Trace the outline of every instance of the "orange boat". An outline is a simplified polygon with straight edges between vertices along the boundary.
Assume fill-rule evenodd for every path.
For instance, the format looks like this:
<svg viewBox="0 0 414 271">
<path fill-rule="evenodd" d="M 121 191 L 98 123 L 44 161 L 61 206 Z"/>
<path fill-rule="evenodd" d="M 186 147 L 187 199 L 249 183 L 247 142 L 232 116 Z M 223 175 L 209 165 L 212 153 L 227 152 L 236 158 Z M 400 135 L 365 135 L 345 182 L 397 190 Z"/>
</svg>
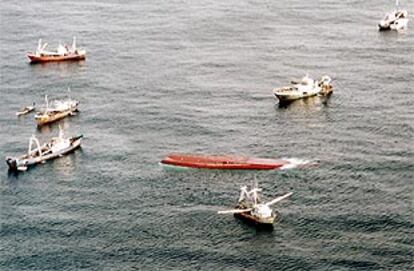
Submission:
<svg viewBox="0 0 414 271">
<path fill-rule="evenodd" d="M 76 49 L 76 39 L 74 36 L 72 46 L 70 47 L 59 44 L 56 52 L 48 51 L 44 51 L 48 44 L 46 43 L 42 45 L 41 38 L 39 41 L 38 46 L 35 53 L 28 53 L 27 56 L 30 60 L 30 63 L 42 63 L 46 62 L 69 61 L 75 61 L 84 60 L 86 57 L 86 51 L 81 49 Z"/>
<path fill-rule="evenodd" d="M 173 166 L 193 168 L 216 169 L 243 170 L 271 170 L 280 168 L 291 163 L 287 160 L 281 160 L 245 157 L 246 156 L 226 155 L 222 156 L 208 155 L 180 154 L 170 154 L 164 158 L 160 164 Z"/>
<path fill-rule="evenodd" d="M 43 54 L 38 55 L 29 53 L 27 56 L 30 60 L 30 63 L 42 63 L 47 62 L 66 61 L 75 61 L 84 60 L 86 57 L 85 53 L 84 55 L 78 54 L 56 55 L 41 55 Z"/>
</svg>

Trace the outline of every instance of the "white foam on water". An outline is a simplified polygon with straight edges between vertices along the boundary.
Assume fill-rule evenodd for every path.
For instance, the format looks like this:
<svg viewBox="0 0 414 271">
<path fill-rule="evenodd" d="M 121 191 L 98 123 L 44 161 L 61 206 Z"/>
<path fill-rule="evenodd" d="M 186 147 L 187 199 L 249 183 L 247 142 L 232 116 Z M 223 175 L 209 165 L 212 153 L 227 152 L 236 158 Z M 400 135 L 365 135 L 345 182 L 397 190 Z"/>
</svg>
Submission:
<svg viewBox="0 0 414 271">
<path fill-rule="evenodd" d="M 297 158 L 286 158 L 282 159 L 289 162 L 288 163 L 280 168 L 282 170 L 287 169 L 298 168 L 307 166 L 316 164 L 316 162 L 308 160 Z"/>
</svg>

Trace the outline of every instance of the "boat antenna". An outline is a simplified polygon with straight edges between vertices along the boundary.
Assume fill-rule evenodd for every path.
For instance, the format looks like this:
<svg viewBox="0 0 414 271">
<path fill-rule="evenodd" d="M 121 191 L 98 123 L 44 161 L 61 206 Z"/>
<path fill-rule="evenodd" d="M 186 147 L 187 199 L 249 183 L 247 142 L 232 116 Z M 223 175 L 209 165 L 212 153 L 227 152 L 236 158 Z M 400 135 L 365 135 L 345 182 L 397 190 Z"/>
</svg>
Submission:
<svg viewBox="0 0 414 271">
<path fill-rule="evenodd" d="M 32 151 L 33 139 L 34 141 L 35 136 L 33 133 L 29 141 L 28 151 L 28 155 L 30 155 Z"/>
<path fill-rule="evenodd" d="M 74 52 L 76 49 L 76 38 L 74 35 L 72 45 L 72 51 Z"/>
<path fill-rule="evenodd" d="M 242 186 L 241 189 L 240 196 L 238 202 L 240 202 L 245 199 L 249 199 L 249 196 L 247 190 L 247 186 Z"/>
<path fill-rule="evenodd" d="M 59 138 L 62 139 L 64 138 L 64 133 L 63 129 L 61 125 L 59 125 Z"/>
<path fill-rule="evenodd" d="M 42 149 L 41 149 L 39 141 L 34 134 L 33 134 L 29 141 L 29 144 L 28 155 L 31 155 L 33 151 L 32 148 L 34 143 L 35 145 L 36 143 L 37 149 L 36 148 L 37 152 L 38 150 L 39 156 L 42 156 Z"/>
<path fill-rule="evenodd" d="M 37 51 L 39 54 L 41 50 L 42 40 L 42 39 L 39 39 L 38 44 Z"/>
<path fill-rule="evenodd" d="M 253 183 L 252 188 L 250 192 L 251 196 L 252 194 L 253 201 L 255 205 L 258 204 L 258 196 L 257 192 L 261 190 L 258 187 L 258 183 L 256 178 L 255 176 Z"/>
<path fill-rule="evenodd" d="M 46 109 L 50 108 L 49 107 L 47 93 L 45 96 Z"/>
</svg>

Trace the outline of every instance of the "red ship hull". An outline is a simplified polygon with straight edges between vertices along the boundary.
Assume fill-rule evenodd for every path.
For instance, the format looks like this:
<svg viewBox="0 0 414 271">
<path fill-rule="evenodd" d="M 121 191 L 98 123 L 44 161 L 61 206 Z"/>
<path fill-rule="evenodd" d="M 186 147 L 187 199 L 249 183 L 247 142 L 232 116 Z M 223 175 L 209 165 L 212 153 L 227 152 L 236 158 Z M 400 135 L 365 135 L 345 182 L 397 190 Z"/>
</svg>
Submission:
<svg viewBox="0 0 414 271">
<path fill-rule="evenodd" d="M 170 154 L 161 161 L 162 164 L 183 167 L 195 168 L 212 169 L 244 170 L 271 170 L 279 168 L 289 163 L 288 161 L 282 160 L 269 159 L 253 158 L 241 156 L 229 155 L 224 156 L 204 155 L 178 154 Z"/>
<path fill-rule="evenodd" d="M 49 62 L 68 61 L 75 61 L 84 60 L 86 56 L 83 54 L 84 55 L 75 54 L 59 56 L 40 56 L 33 54 L 27 54 L 27 56 L 30 60 L 30 63 L 40 63 Z"/>
</svg>

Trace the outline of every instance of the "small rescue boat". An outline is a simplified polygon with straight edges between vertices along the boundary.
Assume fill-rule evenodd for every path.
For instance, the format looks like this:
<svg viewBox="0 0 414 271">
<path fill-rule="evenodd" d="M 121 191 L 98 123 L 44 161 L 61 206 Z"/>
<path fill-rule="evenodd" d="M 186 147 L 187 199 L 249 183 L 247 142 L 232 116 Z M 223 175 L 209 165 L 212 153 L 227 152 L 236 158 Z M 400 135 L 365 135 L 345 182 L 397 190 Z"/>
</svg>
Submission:
<svg viewBox="0 0 414 271">
<path fill-rule="evenodd" d="M 26 171 L 30 165 L 31 166 L 56 158 L 60 157 L 80 147 L 82 135 L 77 136 L 68 138 L 64 137 L 63 131 L 60 127 L 59 136 L 52 138 L 47 144 L 40 145 L 39 140 L 33 135 L 30 139 L 28 153 L 19 157 L 6 157 L 6 162 L 8 165 L 10 170 L 15 171 Z M 37 148 L 32 149 L 34 143 Z"/>
<path fill-rule="evenodd" d="M 291 196 L 292 194 L 291 192 L 265 203 L 262 203 L 258 193 L 262 191 L 259 187 L 254 187 L 249 191 L 246 186 L 242 186 L 239 199 L 235 209 L 222 211 L 218 211 L 219 214 L 232 214 L 236 217 L 248 223 L 258 227 L 273 229 L 273 224 L 279 217 L 279 213 L 273 210 L 272 210 L 270 206 L 278 202 Z"/>
<path fill-rule="evenodd" d="M 276 97 L 282 103 L 292 102 L 292 101 L 309 97 L 315 96 L 319 94 L 322 95 L 328 95 L 332 93 L 331 78 L 328 76 L 323 76 L 320 81 L 312 79 L 307 75 L 302 78 L 301 82 L 292 81 L 292 86 L 288 86 L 274 89 L 273 92 Z"/>
<path fill-rule="evenodd" d="M 84 60 L 86 57 L 86 50 L 82 49 L 76 49 L 76 37 L 73 38 L 72 47 L 64 46 L 61 44 L 58 45 L 57 51 L 53 52 L 54 51 L 44 51 L 48 44 L 46 43 L 42 45 L 42 41 L 43 40 L 39 39 L 38 46 L 35 53 L 28 53 L 27 56 L 30 60 L 30 63 L 57 62 L 55 61 L 75 61 Z"/>
<path fill-rule="evenodd" d="M 287 165 L 291 163 L 287 160 L 266 159 L 260 158 L 254 158 L 242 156 L 230 155 L 219 156 L 213 155 L 180 154 L 170 154 L 164 158 L 161 162 L 162 165 L 191 168 L 210 169 L 244 170 L 271 170 L 280 168 Z"/>
<path fill-rule="evenodd" d="M 75 115 L 78 110 L 77 106 L 78 106 L 79 102 L 75 100 L 69 98 L 65 100 L 55 100 L 49 103 L 46 95 L 45 97 L 46 105 L 44 109 L 35 115 L 35 120 L 38 126 L 40 126 L 51 123 L 69 116 Z"/>
<path fill-rule="evenodd" d="M 16 116 L 19 116 L 27 114 L 35 110 L 35 104 L 34 102 L 32 106 L 28 106 L 21 108 L 17 113 L 16 111 Z"/>
<path fill-rule="evenodd" d="M 399 31 L 407 28 L 409 19 L 408 18 L 408 11 L 406 10 L 399 9 L 399 2 L 400 1 L 396 0 L 396 6 L 395 10 L 389 13 L 387 13 L 383 20 L 382 19 L 378 25 L 380 31 L 394 30 Z"/>
</svg>

